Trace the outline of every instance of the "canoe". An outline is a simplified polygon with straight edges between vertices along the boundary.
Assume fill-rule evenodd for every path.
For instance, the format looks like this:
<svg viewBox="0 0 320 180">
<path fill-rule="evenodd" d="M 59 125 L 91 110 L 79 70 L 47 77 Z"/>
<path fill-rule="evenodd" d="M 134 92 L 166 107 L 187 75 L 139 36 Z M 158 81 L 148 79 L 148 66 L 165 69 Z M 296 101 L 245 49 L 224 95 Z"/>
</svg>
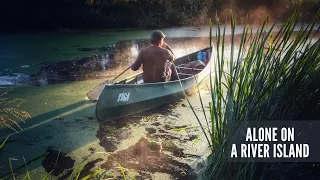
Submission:
<svg viewBox="0 0 320 180">
<path fill-rule="evenodd" d="M 187 91 L 194 90 L 196 86 L 209 77 L 210 71 L 209 63 L 211 63 L 212 55 L 212 46 L 176 59 L 175 63 L 180 79 L 181 80 L 153 83 L 143 83 L 142 74 L 141 72 L 124 80 L 109 84 L 105 84 L 103 89 L 97 101 L 96 108 L 96 116 L 99 121 L 107 121 L 140 112 L 146 110 L 171 102 L 184 97 L 183 91 Z M 207 58 L 206 63 L 202 63 L 204 68 L 194 68 L 186 65 L 198 62 L 198 53 L 201 52 L 207 52 Z"/>
</svg>

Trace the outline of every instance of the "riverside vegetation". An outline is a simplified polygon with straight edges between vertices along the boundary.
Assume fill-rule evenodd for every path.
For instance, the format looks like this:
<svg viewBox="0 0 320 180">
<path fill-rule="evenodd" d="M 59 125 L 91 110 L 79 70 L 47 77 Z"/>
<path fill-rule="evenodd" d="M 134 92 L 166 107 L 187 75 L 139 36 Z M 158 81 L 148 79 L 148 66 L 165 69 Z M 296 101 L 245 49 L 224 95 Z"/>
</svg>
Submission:
<svg viewBox="0 0 320 180">
<path fill-rule="evenodd" d="M 20 126 L 18 121 L 17 120 L 24 122 L 24 119 L 30 118 L 31 117 L 29 113 L 19 108 L 22 103 L 24 103 L 24 100 L 22 99 L 16 98 L 12 100 L 5 98 L 5 96 L 8 92 L 9 91 L 4 91 L 6 92 L 0 93 L 0 124 L 1 128 L 9 128 L 16 132 L 18 132 L 17 129 L 22 129 Z"/>
<path fill-rule="evenodd" d="M 267 27 L 268 17 L 256 32 L 252 32 L 248 26 L 244 27 L 240 45 L 236 45 L 234 39 L 236 23 L 234 15 L 231 15 L 230 27 L 231 31 L 231 45 L 227 48 L 225 38 L 226 24 L 222 29 L 218 18 L 216 18 L 217 27 L 216 34 L 217 41 L 214 47 L 214 76 L 210 81 L 212 103 L 210 103 L 210 119 L 207 126 L 201 124 L 208 139 L 208 143 L 212 149 L 212 153 L 208 160 L 208 164 L 200 174 L 201 178 L 206 179 L 289 179 L 319 179 L 319 163 L 291 163 L 271 162 L 265 163 L 257 162 L 253 159 L 247 162 L 228 162 L 229 150 L 231 146 L 231 140 L 235 138 L 235 131 L 242 122 L 250 120 L 262 121 L 281 120 L 320 120 L 320 94 L 319 90 L 320 84 L 320 51 L 319 28 L 315 28 L 320 15 L 319 9 L 311 24 L 303 24 L 297 34 L 293 33 L 296 26 L 302 17 L 299 7 L 293 14 L 282 26 L 278 32 L 272 32 L 274 25 L 269 28 Z"/>
<path fill-rule="evenodd" d="M 238 16 L 238 20 L 242 23 L 260 23 L 269 13 L 269 18 L 275 21 L 281 22 L 287 19 L 297 6 L 299 1 L 297 0 L 258 0 L 231 0 L 227 1 L 217 0 L 119 0 L 51 0 L 43 1 L 31 0 L 27 1 L 21 0 L 3 0 L 0 6 L 0 19 L 2 23 L 2 27 L 0 31 L 4 31 L 45 30 L 56 30 L 69 33 L 74 29 L 83 28 L 125 28 L 129 27 L 146 28 L 158 28 L 189 25 L 205 25 L 209 22 L 207 17 L 214 17 L 217 11 L 220 17 L 224 17 L 228 15 L 228 10 L 233 9 L 234 13 Z M 312 19 L 320 5 L 318 2 L 313 9 L 302 8 L 305 15 Z M 310 0 L 306 0 L 304 8 L 310 4 Z"/>
</svg>

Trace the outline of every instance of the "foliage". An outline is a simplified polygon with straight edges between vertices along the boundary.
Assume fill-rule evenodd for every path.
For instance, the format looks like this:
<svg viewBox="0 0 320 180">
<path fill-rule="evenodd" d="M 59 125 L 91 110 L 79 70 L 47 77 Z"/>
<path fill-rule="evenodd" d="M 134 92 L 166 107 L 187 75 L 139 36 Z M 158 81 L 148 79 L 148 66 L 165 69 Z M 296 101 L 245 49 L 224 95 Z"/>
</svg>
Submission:
<svg viewBox="0 0 320 180">
<path fill-rule="evenodd" d="M 237 17 L 242 23 L 249 22 L 260 22 L 260 17 L 269 14 L 271 18 L 280 21 L 286 20 L 288 16 L 297 5 L 296 0 L 276 0 L 270 1 L 265 0 L 261 1 L 251 0 L 233 0 L 229 1 L 215 0 L 82 0 L 78 1 L 72 0 L 51 0 L 43 1 L 31 0 L 27 1 L 21 0 L 5 0 L 1 3 L 0 10 L 0 19 L 3 24 L 2 30 L 8 30 L 43 29 L 56 29 L 65 32 L 70 32 L 69 28 L 124 28 L 129 27 L 152 28 L 191 25 L 203 25 L 207 23 L 207 16 L 211 17 L 218 13 L 221 17 L 225 17 L 227 12 L 230 8 L 234 10 Z M 315 15 L 315 10 L 307 12 L 308 8 L 303 9 L 311 16 Z M 318 9 L 320 5 L 319 2 L 314 9 Z M 310 4 L 308 0 L 306 5 Z"/>
</svg>

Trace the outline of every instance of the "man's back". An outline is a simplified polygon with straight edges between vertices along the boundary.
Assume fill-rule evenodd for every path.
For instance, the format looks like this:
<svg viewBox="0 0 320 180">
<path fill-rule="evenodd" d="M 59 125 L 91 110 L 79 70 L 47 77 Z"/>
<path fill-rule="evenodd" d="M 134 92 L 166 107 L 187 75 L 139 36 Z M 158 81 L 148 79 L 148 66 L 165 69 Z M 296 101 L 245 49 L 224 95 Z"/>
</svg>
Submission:
<svg viewBox="0 0 320 180">
<path fill-rule="evenodd" d="M 143 65 L 143 78 L 145 83 L 159 82 L 163 82 L 165 81 L 164 72 L 165 64 L 167 60 L 168 60 L 172 61 L 174 58 L 173 54 L 168 50 L 160 47 L 152 45 L 144 49 L 142 49 L 138 56 L 136 61 L 131 65 L 132 70 L 138 70 L 142 63 Z"/>
</svg>

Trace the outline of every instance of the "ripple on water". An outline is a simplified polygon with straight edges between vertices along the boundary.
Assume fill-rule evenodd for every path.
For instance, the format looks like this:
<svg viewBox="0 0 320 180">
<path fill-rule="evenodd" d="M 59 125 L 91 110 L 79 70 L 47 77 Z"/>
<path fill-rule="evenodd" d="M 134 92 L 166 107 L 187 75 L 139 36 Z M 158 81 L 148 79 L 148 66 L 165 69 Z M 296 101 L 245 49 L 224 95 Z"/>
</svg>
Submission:
<svg viewBox="0 0 320 180">
<path fill-rule="evenodd" d="M 30 76 L 22 73 L 13 73 L 12 75 L 0 76 L 0 87 L 13 86 L 20 85 L 26 82 L 30 79 Z"/>
</svg>

